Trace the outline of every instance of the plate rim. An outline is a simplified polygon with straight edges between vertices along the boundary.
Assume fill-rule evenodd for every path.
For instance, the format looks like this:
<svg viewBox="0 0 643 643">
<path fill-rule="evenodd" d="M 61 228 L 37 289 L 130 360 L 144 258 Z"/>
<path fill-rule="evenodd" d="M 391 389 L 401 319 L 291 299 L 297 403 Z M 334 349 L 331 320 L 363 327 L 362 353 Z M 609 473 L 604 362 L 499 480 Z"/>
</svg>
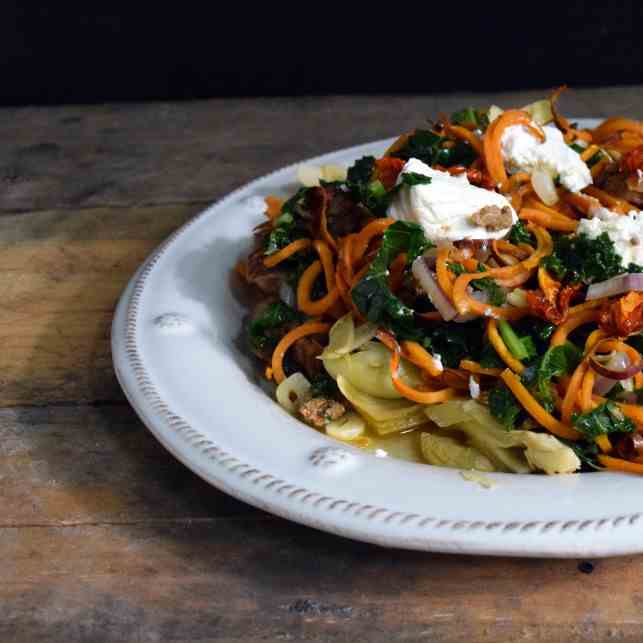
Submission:
<svg viewBox="0 0 643 643">
<path fill-rule="evenodd" d="M 332 155 L 357 153 L 366 146 L 385 145 L 393 139 L 384 139 L 341 149 L 285 166 L 241 186 L 200 212 L 174 232 L 152 252 L 131 279 L 120 298 L 112 324 L 112 355 L 117 378 L 128 400 L 148 429 L 175 457 L 210 484 L 243 501 L 293 521 L 336 534 L 376 544 L 422 550 L 497 555 L 576 557 L 583 555 L 608 556 L 643 551 L 643 514 L 639 512 L 581 520 L 456 520 L 395 510 L 327 496 L 262 471 L 228 453 L 174 412 L 162 398 L 144 364 L 137 339 L 139 331 L 138 314 L 147 279 L 168 248 L 196 223 L 224 208 L 275 175 L 292 171 L 301 164 L 319 164 Z M 175 446 L 164 433 L 168 429 L 180 435 L 188 449 L 207 455 L 210 462 L 221 467 L 217 473 L 207 470 Z M 615 529 L 630 536 L 619 543 L 574 543 L 573 535 L 605 534 Z M 253 495 L 228 479 L 230 474 L 259 481 L 254 488 L 264 490 Z M 320 512 L 330 510 L 336 515 L 340 512 L 362 520 L 324 521 Z M 308 506 L 290 507 L 291 499 Z M 555 536 L 564 536 L 565 542 L 555 542 Z M 374 520 L 383 529 L 373 531 Z M 530 539 L 528 545 L 519 540 L 526 536 Z M 270 497 L 257 497 L 270 490 Z"/>
</svg>

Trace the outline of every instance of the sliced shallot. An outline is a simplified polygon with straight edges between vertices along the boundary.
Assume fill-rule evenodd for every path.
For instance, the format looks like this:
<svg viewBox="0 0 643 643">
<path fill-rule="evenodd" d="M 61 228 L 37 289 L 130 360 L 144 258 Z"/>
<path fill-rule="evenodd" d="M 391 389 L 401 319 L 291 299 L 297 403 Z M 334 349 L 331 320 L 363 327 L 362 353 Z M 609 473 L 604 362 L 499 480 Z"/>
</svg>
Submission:
<svg viewBox="0 0 643 643">
<path fill-rule="evenodd" d="M 632 291 L 643 292 L 643 273 L 626 273 L 598 283 L 591 284 L 588 289 L 586 296 L 586 300 L 590 300 L 608 297 Z"/>
<path fill-rule="evenodd" d="M 419 257 L 412 263 L 412 273 L 428 296 L 432 303 L 445 321 L 449 321 L 455 318 L 457 314 L 456 310 L 440 287 L 433 272 L 429 268 L 428 263 L 423 257 Z"/>
</svg>

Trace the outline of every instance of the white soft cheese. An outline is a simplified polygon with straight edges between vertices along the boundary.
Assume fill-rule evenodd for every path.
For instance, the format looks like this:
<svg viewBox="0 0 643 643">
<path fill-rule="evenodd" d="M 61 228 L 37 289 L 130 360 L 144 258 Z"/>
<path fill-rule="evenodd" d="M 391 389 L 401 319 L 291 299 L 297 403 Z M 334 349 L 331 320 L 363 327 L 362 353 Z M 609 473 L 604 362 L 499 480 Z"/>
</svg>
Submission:
<svg viewBox="0 0 643 643">
<path fill-rule="evenodd" d="M 616 253 L 620 256 L 622 265 L 626 267 L 631 263 L 643 266 L 643 214 L 633 211 L 626 215 L 619 214 L 602 207 L 595 207 L 590 210 L 590 218 L 580 220 L 577 230 L 577 234 L 583 233 L 593 239 L 606 232 L 615 247 Z"/>
<path fill-rule="evenodd" d="M 576 152 L 567 145 L 560 130 L 554 126 L 546 126 L 542 128 L 545 135 L 545 141 L 541 142 L 522 125 L 509 126 L 502 135 L 501 142 L 503 158 L 510 171 L 523 171 L 530 174 L 537 169 L 545 170 L 554 177 L 559 177 L 561 184 L 571 192 L 577 192 L 592 183 L 592 177 L 589 168 Z"/>
<path fill-rule="evenodd" d="M 402 188 L 391 204 L 388 214 L 393 218 L 420 224 L 428 238 L 434 241 L 455 241 L 467 239 L 501 239 L 509 232 L 510 227 L 490 232 L 486 227 L 477 225 L 471 220 L 471 216 L 486 206 L 509 207 L 512 214 L 512 224 L 517 221 L 517 215 L 506 198 L 498 193 L 471 185 L 465 174 L 453 176 L 448 173 L 433 169 L 418 159 L 412 158 L 403 166 L 402 173 L 416 173 L 431 177 L 431 183 Z"/>
</svg>

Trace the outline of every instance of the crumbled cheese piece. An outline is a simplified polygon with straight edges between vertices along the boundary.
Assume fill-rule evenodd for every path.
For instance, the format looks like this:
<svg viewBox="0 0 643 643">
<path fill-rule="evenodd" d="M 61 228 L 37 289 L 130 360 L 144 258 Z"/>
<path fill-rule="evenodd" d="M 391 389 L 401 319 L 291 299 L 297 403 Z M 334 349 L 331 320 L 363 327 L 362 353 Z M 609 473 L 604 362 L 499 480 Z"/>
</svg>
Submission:
<svg viewBox="0 0 643 643">
<path fill-rule="evenodd" d="M 402 173 L 417 173 L 431 178 L 431 183 L 404 187 L 400 191 L 391 204 L 388 214 L 393 218 L 417 223 L 421 225 L 427 237 L 433 241 L 454 241 L 466 239 L 500 239 L 506 236 L 512 226 L 517 220 L 517 215 L 505 197 L 493 191 L 484 189 L 470 184 L 465 173 L 453 177 L 449 173 L 433 169 L 418 159 L 412 158 L 404 166 Z M 499 209 L 508 208 L 508 226 L 495 230 L 486 225 L 480 225 L 475 222 L 475 215 L 483 209 L 493 206 Z"/>
<path fill-rule="evenodd" d="M 583 233 L 593 239 L 605 232 L 613 243 L 617 254 L 621 257 L 621 263 L 626 267 L 631 263 L 643 266 L 643 215 L 635 210 L 626 215 L 619 214 L 602 207 L 595 207 L 590 210 L 591 218 L 580 220 L 577 230 L 577 234 Z"/>
<path fill-rule="evenodd" d="M 562 185 L 572 192 L 577 192 L 584 188 L 592 183 L 591 173 L 587 165 L 574 150 L 567 145 L 560 130 L 554 126 L 546 126 L 542 128 L 545 135 L 545 141 L 541 142 L 522 125 L 515 125 L 507 128 L 502 136 L 501 142 L 503 157 L 509 169 L 515 171 L 523 171 L 531 174 L 536 169 L 544 169 L 554 177 L 558 176 Z"/>
</svg>

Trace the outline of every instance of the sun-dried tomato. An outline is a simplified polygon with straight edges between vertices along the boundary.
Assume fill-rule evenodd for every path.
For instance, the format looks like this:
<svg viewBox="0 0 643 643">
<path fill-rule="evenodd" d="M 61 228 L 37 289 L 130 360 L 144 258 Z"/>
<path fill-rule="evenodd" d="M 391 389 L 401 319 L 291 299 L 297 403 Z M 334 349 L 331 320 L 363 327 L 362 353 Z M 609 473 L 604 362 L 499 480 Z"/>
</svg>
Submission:
<svg viewBox="0 0 643 643">
<path fill-rule="evenodd" d="M 568 285 L 560 288 L 551 299 L 547 298 L 541 289 L 532 290 L 527 292 L 527 303 L 531 313 L 542 318 L 551 323 L 558 325 L 564 322 L 568 317 L 571 301 L 580 289 L 580 285 Z"/>
<path fill-rule="evenodd" d="M 621 159 L 620 164 L 621 170 L 627 173 L 634 173 L 638 170 L 643 170 L 643 144 L 626 153 Z"/>
<path fill-rule="evenodd" d="M 608 302 L 604 305 L 599 314 L 599 327 L 609 335 L 624 337 L 637 332 L 643 329 L 643 293 L 631 292 L 626 295 L 613 302 Z"/>
<path fill-rule="evenodd" d="M 401 159 L 388 156 L 375 160 L 375 176 L 384 186 L 386 190 L 392 189 L 395 185 L 399 175 L 405 163 L 405 161 Z"/>
</svg>

